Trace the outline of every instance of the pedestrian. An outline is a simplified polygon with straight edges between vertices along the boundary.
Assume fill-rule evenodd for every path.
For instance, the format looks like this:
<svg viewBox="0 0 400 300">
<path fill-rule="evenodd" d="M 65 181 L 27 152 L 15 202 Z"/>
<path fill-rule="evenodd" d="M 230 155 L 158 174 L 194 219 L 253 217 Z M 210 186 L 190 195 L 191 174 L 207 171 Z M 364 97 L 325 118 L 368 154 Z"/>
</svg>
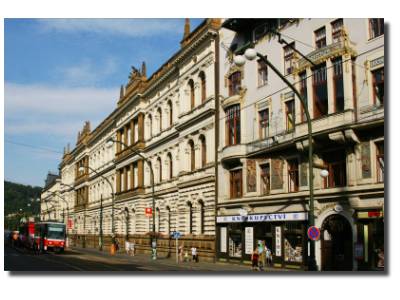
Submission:
<svg viewBox="0 0 400 300">
<path fill-rule="evenodd" d="M 258 266 L 259 256 L 258 250 L 256 247 L 253 252 L 251 257 L 252 265 L 252 269 L 253 271 L 257 271 L 258 270 Z"/>
<path fill-rule="evenodd" d="M 267 265 L 271 267 L 272 267 L 272 254 L 271 250 L 267 247 L 267 245 L 265 246 L 266 250 L 265 249 L 266 255 Z"/>
<path fill-rule="evenodd" d="M 263 241 L 259 241 L 258 248 L 257 248 L 259 256 L 259 265 L 258 265 L 261 272 L 264 269 L 265 265 L 266 256 L 265 253 L 265 242 Z"/>
<path fill-rule="evenodd" d="M 130 249 L 130 242 L 127 240 L 125 240 L 125 251 L 127 255 L 129 255 Z"/>
<path fill-rule="evenodd" d="M 183 260 L 183 253 L 184 249 L 182 244 L 181 244 L 178 249 L 178 253 L 179 261 L 182 262 Z"/>
<path fill-rule="evenodd" d="M 189 261 L 189 258 L 188 251 L 185 251 L 184 256 L 184 261 L 187 262 Z"/>
<path fill-rule="evenodd" d="M 135 242 L 134 240 L 131 244 L 130 242 L 130 255 L 135 256 Z"/>
<path fill-rule="evenodd" d="M 116 254 L 119 250 L 119 243 L 117 239 L 115 239 L 115 248 Z"/>
<path fill-rule="evenodd" d="M 192 255 L 192 261 L 197 262 L 197 249 L 194 245 L 191 249 Z"/>
</svg>

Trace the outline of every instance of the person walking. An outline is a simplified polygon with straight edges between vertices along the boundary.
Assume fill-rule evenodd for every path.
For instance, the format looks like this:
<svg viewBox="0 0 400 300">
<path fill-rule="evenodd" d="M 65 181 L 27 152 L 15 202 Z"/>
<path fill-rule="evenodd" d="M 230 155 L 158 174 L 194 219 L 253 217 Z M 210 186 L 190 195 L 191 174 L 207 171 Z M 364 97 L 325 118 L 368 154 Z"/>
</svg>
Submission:
<svg viewBox="0 0 400 300">
<path fill-rule="evenodd" d="M 253 271 L 257 271 L 258 270 L 259 256 L 258 250 L 256 247 L 253 252 L 251 257 L 252 265 L 252 269 Z"/>
<path fill-rule="evenodd" d="M 267 265 L 270 267 L 272 267 L 272 254 L 271 250 L 267 247 L 267 244 L 265 247 L 266 257 Z"/>
<path fill-rule="evenodd" d="M 259 256 L 259 260 L 258 265 L 260 271 L 264 270 L 266 257 L 265 252 L 265 245 L 264 241 L 259 241 L 258 248 L 257 248 Z"/>
<path fill-rule="evenodd" d="M 178 249 L 178 253 L 179 261 L 182 262 L 183 262 L 183 253 L 184 249 L 182 244 L 181 244 Z"/>
<path fill-rule="evenodd" d="M 192 261 L 196 262 L 198 261 L 197 258 L 197 249 L 194 245 L 191 249 L 192 257 Z"/>
</svg>

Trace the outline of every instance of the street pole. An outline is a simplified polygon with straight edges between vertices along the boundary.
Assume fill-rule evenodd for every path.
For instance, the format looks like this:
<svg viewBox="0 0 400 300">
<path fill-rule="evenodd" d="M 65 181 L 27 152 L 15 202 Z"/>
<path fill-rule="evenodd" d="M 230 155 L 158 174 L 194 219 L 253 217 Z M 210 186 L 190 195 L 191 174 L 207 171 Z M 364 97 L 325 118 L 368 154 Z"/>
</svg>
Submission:
<svg viewBox="0 0 400 300">
<path fill-rule="evenodd" d="M 153 220 L 152 229 L 152 234 L 153 238 L 151 242 L 152 254 L 152 258 L 153 260 L 157 259 L 157 236 L 155 230 L 155 200 L 154 179 L 154 175 L 152 165 L 148 160 L 146 157 L 145 157 L 131 146 L 129 146 L 122 142 L 111 138 L 107 141 L 107 143 L 110 147 L 114 143 L 118 143 L 122 145 L 136 155 L 140 157 L 149 165 L 151 177 L 150 180 L 151 180 L 152 192 L 152 222 Z"/>
</svg>

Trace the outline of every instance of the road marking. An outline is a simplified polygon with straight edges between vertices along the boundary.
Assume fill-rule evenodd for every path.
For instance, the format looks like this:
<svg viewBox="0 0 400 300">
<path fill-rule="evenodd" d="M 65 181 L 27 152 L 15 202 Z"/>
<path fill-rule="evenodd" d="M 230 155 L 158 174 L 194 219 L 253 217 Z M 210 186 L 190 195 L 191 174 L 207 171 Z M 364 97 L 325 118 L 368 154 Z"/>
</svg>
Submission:
<svg viewBox="0 0 400 300">
<path fill-rule="evenodd" d="M 70 264 L 64 262 L 58 261 L 47 259 L 43 257 L 42 258 L 39 254 L 39 256 L 37 256 L 37 258 L 48 262 L 52 262 L 58 264 L 64 265 L 68 267 L 72 268 L 79 271 L 86 271 L 83 269 Z"/>
</svg>

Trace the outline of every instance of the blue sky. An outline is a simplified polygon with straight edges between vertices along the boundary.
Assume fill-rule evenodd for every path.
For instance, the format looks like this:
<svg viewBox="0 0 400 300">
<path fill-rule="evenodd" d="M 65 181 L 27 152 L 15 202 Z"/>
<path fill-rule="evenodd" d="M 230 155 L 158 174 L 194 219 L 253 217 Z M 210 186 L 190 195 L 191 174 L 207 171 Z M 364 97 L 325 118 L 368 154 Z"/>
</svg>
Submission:
<svg viewBox="0 0 400 300">
<path fill-rule="evenodd" d="M 56 172 L 62 155 L 63 147 L 70 143 L 72 149 L 75 145 L 77 133 L 82 127 L 85 120 L 90 120 L 93 130 L 116 106 L 120 85 L 126 83 L 132 65 L 137 67 L 141 66 L 142 61 L 146 61 L 148 75 L 155 71 L 174 53 L 179 49 L 184 27 L 184 19 L 6 19 L 4 23 L 5 61 L 5 125 L 4 129 L 5 149 L 5 180 L 26 184 L 43 186 L 44 180 L 48 171 Z M 191 19 L 192 30 L 203 20 Z"/>
</svg>

